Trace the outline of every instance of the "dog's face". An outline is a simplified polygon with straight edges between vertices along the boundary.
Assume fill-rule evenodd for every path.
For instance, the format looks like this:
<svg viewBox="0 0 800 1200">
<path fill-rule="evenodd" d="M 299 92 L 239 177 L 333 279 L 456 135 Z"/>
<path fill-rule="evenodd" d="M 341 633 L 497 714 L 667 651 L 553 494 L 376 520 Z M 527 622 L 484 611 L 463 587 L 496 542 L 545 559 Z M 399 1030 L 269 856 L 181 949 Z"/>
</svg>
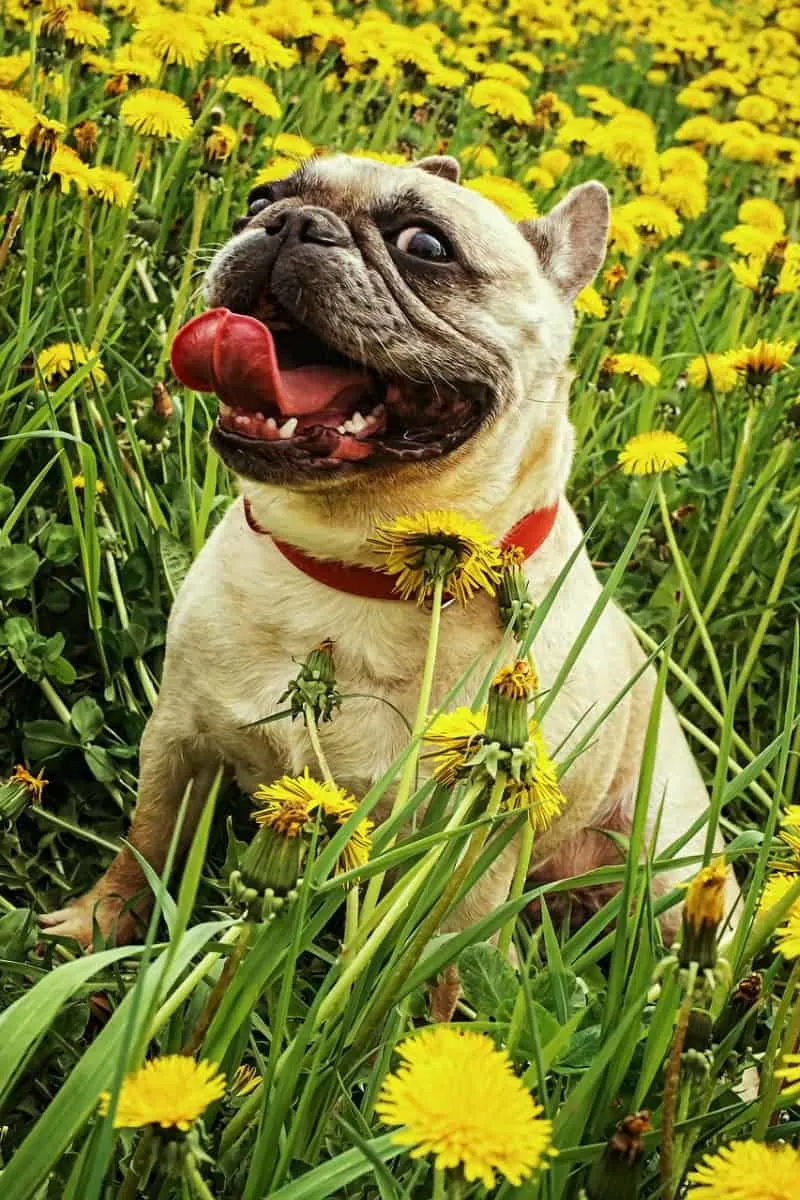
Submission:
<svg viewBox="0 0 800 1200">
<path fill-rule="evenodd" d="M 574 294 L 595 275 L 604 255 L 608 223 L 608 195 L 598 183 L 579 186 L 546 218 L 516 225 L 483 196 L 458 185 L 458 166 L 451 158 L 431 158 L 411 167 L 396 167 L 344 156 L 308 160 L 289 179 L 257 188 L 249 197 L 249 213 L 214 260 L 206 278 L 206 297 L 215 310 L 203 318 L 199 331 L 176 348 L 174 360 L 179 375 L 203 379 L 220 394 L 220 412 L 211 442 L 233 470 L 249 479 L 305 491 L 346 484 L 385 490 L 388 473 L 421 479 L 435 469 L 437 475 L 482 445 L 498 447 L 505 438 L 529 438 L 548 421 L 547 405 L 538 404 L 545 383 L 561 372 L 569 348 Z"/>
</svg>

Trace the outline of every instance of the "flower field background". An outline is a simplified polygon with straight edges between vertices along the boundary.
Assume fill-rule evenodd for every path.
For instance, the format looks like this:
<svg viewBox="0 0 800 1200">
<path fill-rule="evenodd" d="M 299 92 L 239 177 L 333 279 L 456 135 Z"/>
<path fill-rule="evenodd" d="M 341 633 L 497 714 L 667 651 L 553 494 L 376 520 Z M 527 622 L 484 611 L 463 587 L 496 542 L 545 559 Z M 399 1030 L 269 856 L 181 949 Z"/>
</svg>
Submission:
<svg viewBox="0 0 800 1200">
<path fill-rule="evenodd" d="M 800 1194 L 800 843 L 797 607 L 800 600 L 800 388 L 795 351 L 800 319 L 800 7 L 768 0 L 748 4 L 594 0 L 369 4 L 190 0 L 181 8 L 134 0 L 77 7 L 3 0 L 0 36 L 0 684 L 0 1024 L 0 1193 L 11 1199 L 198 1196 L 406 1200 L 434 1196 L 610 1197 L 793 1198 Z M 744 896 L 731 927 L 721 930 L 709 844 L 677 959 L 662 943 L 649 885 L 666 861 L 595 870 L 583 884 L 620 883 L 620 892 L 578 929 L 562 910 L 566 884 L 528 890 L 464 935 L 436 937 L 437 916 L 462 851 L 474 881 L 515 831 L 507 820 L 448 825 L 446 787 L 412 790 L 394 825 L 366 832 L 365 820 L 391 778 L 317 828 L 297 893 L 255 910 L 238 876 L 254 831 L 251 800 L 214 786 L 183 874 L 174 867 L 141 944 L 81 956 L 74 945 L 41 937 L 35 918 L 89 887 L 118 847 L 135 800 L 138 740 L 157 693 L 167 615 L 188 567 L 235 493 L 207 442 L 215 401 L 180 388 L 168 370 L 169 345 L 178 326 L 201 307 L 200 278 L 256 184 L 288 175 L 305 156 L 338 150 L 400 163 L 443 150 L 461 160 L 464 182 L 520 220 L 548 210 L 573 184 L 597 177 L 613 196 L 609 255 L 594 285 L 578 296 L 572 409 L 577 448 L 570 492 L 606 593 L 622 603 L 685 727 L 710 787 L 709 832 L 721 826 Z M 407 1039 L 432 1019 L 427 982 L 457 959 L 464 993 L 453 1023 Z M 368 923 L 352 899 L 391 868 L 391 887 Z M 516 938 L 518 969 L 486 937 Z M 421 801 L 430 802 L 414 833 L 394 837 Z"/>
</svg>

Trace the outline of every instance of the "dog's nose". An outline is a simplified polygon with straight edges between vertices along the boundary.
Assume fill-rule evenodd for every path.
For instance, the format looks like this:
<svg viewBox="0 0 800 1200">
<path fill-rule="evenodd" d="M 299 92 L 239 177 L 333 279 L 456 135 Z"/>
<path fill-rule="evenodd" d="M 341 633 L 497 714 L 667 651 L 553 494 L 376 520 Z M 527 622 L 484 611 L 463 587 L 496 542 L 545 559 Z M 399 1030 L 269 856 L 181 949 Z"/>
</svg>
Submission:
<svg viewBox="0 0 800 1200">
<path fill-rule="evenodd" d="M 334 246 L 346 246 L 351 244 L 352 240 L 348 227 L 336 214 L 326 208 L 306 205 L 286 209 L 265 221 L 263 227 L 266 233 L 272 236 L 279 236 L 284 244 L 295 242 Z"/>
</svg>

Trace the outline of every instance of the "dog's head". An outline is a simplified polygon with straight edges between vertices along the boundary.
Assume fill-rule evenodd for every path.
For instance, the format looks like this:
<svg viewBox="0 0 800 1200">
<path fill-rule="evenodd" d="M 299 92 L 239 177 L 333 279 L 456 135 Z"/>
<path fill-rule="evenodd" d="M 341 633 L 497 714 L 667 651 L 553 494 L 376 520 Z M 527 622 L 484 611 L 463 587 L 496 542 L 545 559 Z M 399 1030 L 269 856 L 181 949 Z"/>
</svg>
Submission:
<svg viewBox="0 0 800 1200">
<path fill-rule="evenodd" d="M 343 486 L 386 492 L 388 471 L 396 482 L 439 479 L 466 459 L 493 458 L 511 440 L 520 450 L 546 428 L 569 347 L 574 295 L 593 277 L 604 257 L 608 223 L 608 193 L 596 182 L 575 187 L 547 217 L 515 224 L 480 194 L 458 185 L 458 165 L 452 158 L 434 157 L 405 168 L 345 156 L 309 159 L 288 179 L 258 187 L 249 197 L 249 212 L 212 263 L 206 279 L 206 297 L 213 310 L 179 333 L 172 361 L 183 381 L 216 390 L 222 403 L 211 441 L 222 457 L 241 477 L 304 492 Z"/>
</svg>

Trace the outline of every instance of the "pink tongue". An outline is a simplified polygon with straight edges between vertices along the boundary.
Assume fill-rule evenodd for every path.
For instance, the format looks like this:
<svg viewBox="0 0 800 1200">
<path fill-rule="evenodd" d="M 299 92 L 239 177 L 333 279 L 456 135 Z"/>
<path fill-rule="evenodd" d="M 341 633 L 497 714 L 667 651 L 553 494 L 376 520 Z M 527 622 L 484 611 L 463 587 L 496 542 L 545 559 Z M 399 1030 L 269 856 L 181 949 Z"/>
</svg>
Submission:
<svg viewBox="0 0 800 1200">
<path fill-rule="evenodd" d="M 252 317 L 232 313 L 225 308 L 215 308 L 194 318 L 179 330 L 172 343 L 171 360 L 173 371 L 181 382 L 194 390 L 214 392 L 229 406 L 257 412 L 272 404 L 285 416 L 301 416 L 320 412 L 332 405 L 341 392 L 357 387 L 363 391 L 368 381 L 363 373 L 346 368 L 320 365 L 279 370 L 273 337 L 268 328 Z"/>
</svg>

